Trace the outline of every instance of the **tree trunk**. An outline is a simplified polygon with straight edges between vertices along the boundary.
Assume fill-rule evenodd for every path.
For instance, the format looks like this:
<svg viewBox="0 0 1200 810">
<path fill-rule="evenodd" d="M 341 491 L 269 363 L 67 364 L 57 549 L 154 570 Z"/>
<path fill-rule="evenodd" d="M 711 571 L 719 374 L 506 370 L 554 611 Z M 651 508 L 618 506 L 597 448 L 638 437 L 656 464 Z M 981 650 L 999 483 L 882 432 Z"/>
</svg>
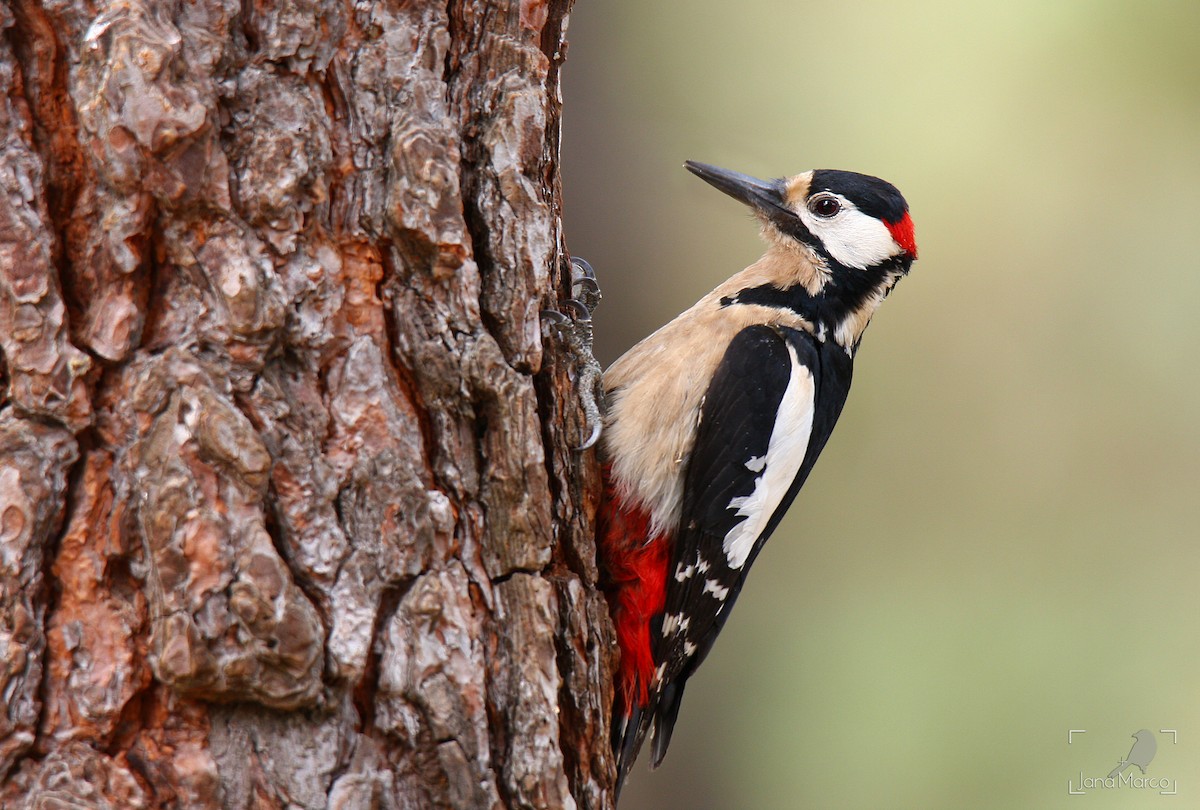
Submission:
<svg viewBox="0 0 1200 810">
<path fill-rule="evenodd" d="M 569 0 L 291 0 L 12 0 L 0 8 L 0 334 L 4 394 L 0 422 L 0 796 L 3 807 L 191 808 L 610 807 L 608 724 L 613 643 L 604 598 L 597 589 L 591 523 L 598 482 L 593 457 L 572 451 L 584 433 L 568 360 L 542 337 L 539 314 L 567 292 L 566 254 L 559 215 L 559 78 Z"/>
</svg>

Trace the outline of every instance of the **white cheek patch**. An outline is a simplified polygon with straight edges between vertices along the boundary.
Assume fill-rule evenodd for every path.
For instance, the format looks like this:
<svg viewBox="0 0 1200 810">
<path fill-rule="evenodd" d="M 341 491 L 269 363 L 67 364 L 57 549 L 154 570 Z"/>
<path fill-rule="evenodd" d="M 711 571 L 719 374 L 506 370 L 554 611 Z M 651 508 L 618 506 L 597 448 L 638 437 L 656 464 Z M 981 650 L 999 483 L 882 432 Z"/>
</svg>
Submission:
<svg viewBox="0 0 1200 810">
<path fill-rule="evenodd" d="M 844 266 L 857 269 L 864 269 L 881 263 L 901 253 L 903 249 L 895 241 L 891 233 L 883 222 L 860 211 L 851 203 L 839 195 L 835 195 L 842 204 L 842 212 L 829 220 L 815 216 L 802 206 L 798 212 L 798 216 L 811 233 L 820 239 L 829 255 Z"/>
<path fill-rule="evenodd" d="M 722 542 L 729 567 L 735 571 L 742 568 L 761 534 L 796 477 L 807 451 L 814 413 L 815 387 L 810 369 L 800 364 L 794 347 L 787 344 L 791 364 L 791 374 L 781 402 L 769 442 L 763 470 L 756 480 L 754 490 L 750 495 L 733 498 L 728 506 L 746 519 L 729 530 Z"/>
</svg>

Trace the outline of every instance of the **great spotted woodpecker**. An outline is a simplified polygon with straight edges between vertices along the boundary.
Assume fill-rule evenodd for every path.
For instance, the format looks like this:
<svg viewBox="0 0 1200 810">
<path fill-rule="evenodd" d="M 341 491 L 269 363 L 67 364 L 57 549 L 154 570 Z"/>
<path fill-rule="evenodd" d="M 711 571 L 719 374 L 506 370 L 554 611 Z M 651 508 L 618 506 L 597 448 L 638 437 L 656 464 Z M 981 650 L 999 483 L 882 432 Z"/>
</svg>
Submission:
<svg viewBox="0 0 1200 810">
<path fill-rule="evenodd" d="M 686 683 L 704 659 L 729 616 L 750 567 L 803 484 L 836 424 L 850 387 L 853 357 L 872 314 L 917 257 L 913 226 L 905 200 L 894 186 L 878 178 L 845 171 L 818 170 L 769 181 L 690 161 L 687 169 L 753 209 L 768 247 L 764 255 L 622 356 L 603 375 L 606 408 L 601 452 L 605 485 L 598 517 L 598 544 L 604 585 L 621 650 L 612 733 L 620 788 L 649 730 L 653 727 L 652 768 L 663 761 Z"/>
</svg>

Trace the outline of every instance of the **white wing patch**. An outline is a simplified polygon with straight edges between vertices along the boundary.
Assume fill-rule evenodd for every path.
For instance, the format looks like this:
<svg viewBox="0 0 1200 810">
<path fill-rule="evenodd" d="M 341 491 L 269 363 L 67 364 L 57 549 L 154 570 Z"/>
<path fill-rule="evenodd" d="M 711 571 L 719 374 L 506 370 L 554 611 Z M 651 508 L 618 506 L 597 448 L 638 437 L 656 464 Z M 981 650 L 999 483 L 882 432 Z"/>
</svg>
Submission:
<svg viewBox="0 0 1200 810">
<path fill-rule="evenodd" d="M 722 542 L 730 569 L 739 570 L 745 564 L 757 540 L 793 482 L 806 453 L 811 432 L 814 413 L 815 385 L 811 371 L 800 363 L 794 347 L 788 342 L 787 348 L 791 362 L 790 378 L 780 404 L 765 458 L 765 468 L 755 481 L 755 489 L 750 495 L 733 498 L 728 506 L 746 519 L 729 530 Z"/>
</svg>

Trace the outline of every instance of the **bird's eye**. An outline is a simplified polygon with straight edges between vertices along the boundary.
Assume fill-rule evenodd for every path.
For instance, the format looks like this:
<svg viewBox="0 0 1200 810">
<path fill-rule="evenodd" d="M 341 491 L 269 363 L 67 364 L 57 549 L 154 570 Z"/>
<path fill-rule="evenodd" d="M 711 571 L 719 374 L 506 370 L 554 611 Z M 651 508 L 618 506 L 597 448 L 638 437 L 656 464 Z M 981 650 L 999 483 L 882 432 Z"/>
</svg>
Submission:
<svg viewBox="0 0 1200 810">
<path fill-rule="evenodd" d="M 830 218 L 838 214 L 842 207 L 836 198 L 829 196 L 823 196 L 817 198 L 810 202 L 809 209 L 813 214 L 823 218 Z"/>
</svg>

